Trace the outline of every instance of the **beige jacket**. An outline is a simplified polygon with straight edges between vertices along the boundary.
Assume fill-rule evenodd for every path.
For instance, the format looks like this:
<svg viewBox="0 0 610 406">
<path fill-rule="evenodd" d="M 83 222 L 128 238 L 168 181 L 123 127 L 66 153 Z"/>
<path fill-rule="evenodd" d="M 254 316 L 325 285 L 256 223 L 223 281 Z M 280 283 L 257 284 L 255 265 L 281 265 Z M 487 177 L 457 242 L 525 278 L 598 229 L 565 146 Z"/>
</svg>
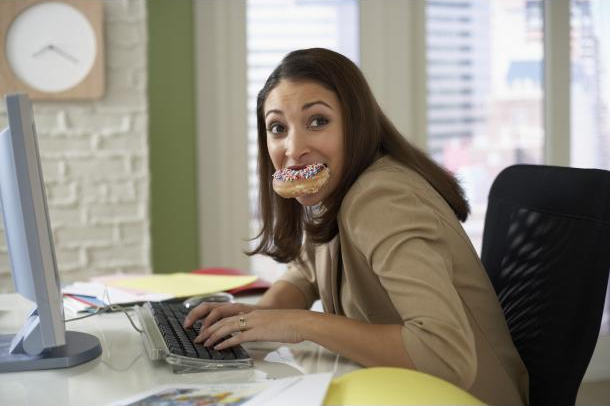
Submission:
<svg viewBox="0 0 610 406">
<path fill-rule="evenodd" d="M 376 324 L 400 324 L 405 348 L 417 370 L 437 376 L 455 384 L 490 404 L 525 404 L 528 399 L 528 377 L 526 369 L 513 344 L 497 297 L 477 254 L 452 210 L 438 193 L 419 175 L 388 157 L 382 157 L 369 167 L 359 178 L 344 198 L 338 217 L 339 233 L 329 244 L 309 248 L 305 254 L 305 266 L 291 265 L 281 279 L 297 286 L 311 305 L 318 297 L 322 301 L 325 311 Z"/>
</svg>

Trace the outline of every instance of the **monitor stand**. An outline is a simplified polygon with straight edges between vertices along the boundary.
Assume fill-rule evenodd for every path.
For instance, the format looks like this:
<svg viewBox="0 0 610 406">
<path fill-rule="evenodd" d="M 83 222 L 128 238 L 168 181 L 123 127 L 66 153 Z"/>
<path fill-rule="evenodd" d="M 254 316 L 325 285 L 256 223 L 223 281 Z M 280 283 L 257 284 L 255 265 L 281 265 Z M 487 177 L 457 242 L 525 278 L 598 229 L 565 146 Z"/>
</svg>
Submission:
<svg viewBox="0 0 610 406">
<path fill-rule="evenodd" d="M 74 366 L 91 360 L 99 356 L 102 351 L 100 343 L 98 338 L 90 334 L 72 331 L 65 331 L 66 343 L 65 345 L 48 349 L 37 355 L 31 355 L 24 353 L 10 353 L 9 350 L 14 335 L 0 335 L 0 373 L 62 368 Z"/>
</svg>

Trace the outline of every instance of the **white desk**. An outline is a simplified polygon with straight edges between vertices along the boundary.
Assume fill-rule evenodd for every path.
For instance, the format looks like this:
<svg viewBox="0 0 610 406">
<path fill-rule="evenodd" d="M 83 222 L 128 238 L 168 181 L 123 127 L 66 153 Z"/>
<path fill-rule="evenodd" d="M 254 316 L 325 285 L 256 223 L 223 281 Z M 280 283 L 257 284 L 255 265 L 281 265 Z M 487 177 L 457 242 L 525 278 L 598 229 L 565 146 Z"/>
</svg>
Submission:
<svg viewBox="0 0 610 406">
<path fill-rule="evenodd" d="M 333 372 L 338 376 L 358 368 L 356 364 L 313 343 L 306 342 L 295 345 L 268 343 L 248 343 L 243 345 L 255 360 L 254 368 L 247 370 L 177 374 L 172 373 L 170 365 L 163 362 L 153 362 L 148 359 L 139 334 L 133 329 L 124 313 L 108 313 L 68 323 L 66 329 L 90 333 L 98 337 L 102 346 L 102 355 L 94 360 L 72 368 L 41 371 L 0 374 L 0 405 L 12 406 L 27 405 L 43 406 L 104 405 L 162 384 L 177 383 L 198 384 L 202 383 L 241 382 L 286 377 L 315 372 Z M 21 326 L 30 304 L 16 294 L 0 294 L 0 334 L 14 334 Z"/>
</svg>

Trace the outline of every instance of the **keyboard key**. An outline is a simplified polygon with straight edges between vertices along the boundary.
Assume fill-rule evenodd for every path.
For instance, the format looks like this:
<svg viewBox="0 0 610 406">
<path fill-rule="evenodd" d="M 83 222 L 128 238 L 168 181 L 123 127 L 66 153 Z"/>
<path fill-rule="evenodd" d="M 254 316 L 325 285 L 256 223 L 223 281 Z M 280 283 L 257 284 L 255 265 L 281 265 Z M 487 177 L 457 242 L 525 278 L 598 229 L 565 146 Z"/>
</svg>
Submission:
<svg viewBox="0 0 610 406">
<path fill-rule="evenodd" d="M 219 351 L 215 349 L 212 347 L 207 347 L 207 349 L 213 359 L 218 360 L 222 360 L 224 359 L 224 355 Z"/>
<path fill-rule="evenodd" d="M 243 347 L 238 345 L 231 348 L 232 351 L 234 352 L 236 359 L 240 359 L 249 358 L 249 355 Z"/>
<path fill-rule="evenodd" d="M 222 353 L 225 360 L 234 359 L 235 359 L 235 355 L 231 349 L 230 348 L 226 348 L 228 349 L 221 350 L 221 354 Z"/>
</svg>

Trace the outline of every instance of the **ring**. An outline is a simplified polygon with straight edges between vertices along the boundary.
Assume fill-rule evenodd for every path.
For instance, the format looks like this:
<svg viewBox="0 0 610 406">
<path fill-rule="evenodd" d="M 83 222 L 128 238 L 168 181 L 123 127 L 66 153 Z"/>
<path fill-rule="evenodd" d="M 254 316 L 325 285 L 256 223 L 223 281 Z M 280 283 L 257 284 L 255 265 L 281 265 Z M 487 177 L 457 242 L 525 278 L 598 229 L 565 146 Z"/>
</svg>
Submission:
<svg viewBox="0 0 610 406">
<path fill-rule="evenodd" d="M 240 332 L 242 332 L 246 331 L 246 321 L 244 317 L 243 316 L 239 318 L 239 328 Z"/>
</svg>

